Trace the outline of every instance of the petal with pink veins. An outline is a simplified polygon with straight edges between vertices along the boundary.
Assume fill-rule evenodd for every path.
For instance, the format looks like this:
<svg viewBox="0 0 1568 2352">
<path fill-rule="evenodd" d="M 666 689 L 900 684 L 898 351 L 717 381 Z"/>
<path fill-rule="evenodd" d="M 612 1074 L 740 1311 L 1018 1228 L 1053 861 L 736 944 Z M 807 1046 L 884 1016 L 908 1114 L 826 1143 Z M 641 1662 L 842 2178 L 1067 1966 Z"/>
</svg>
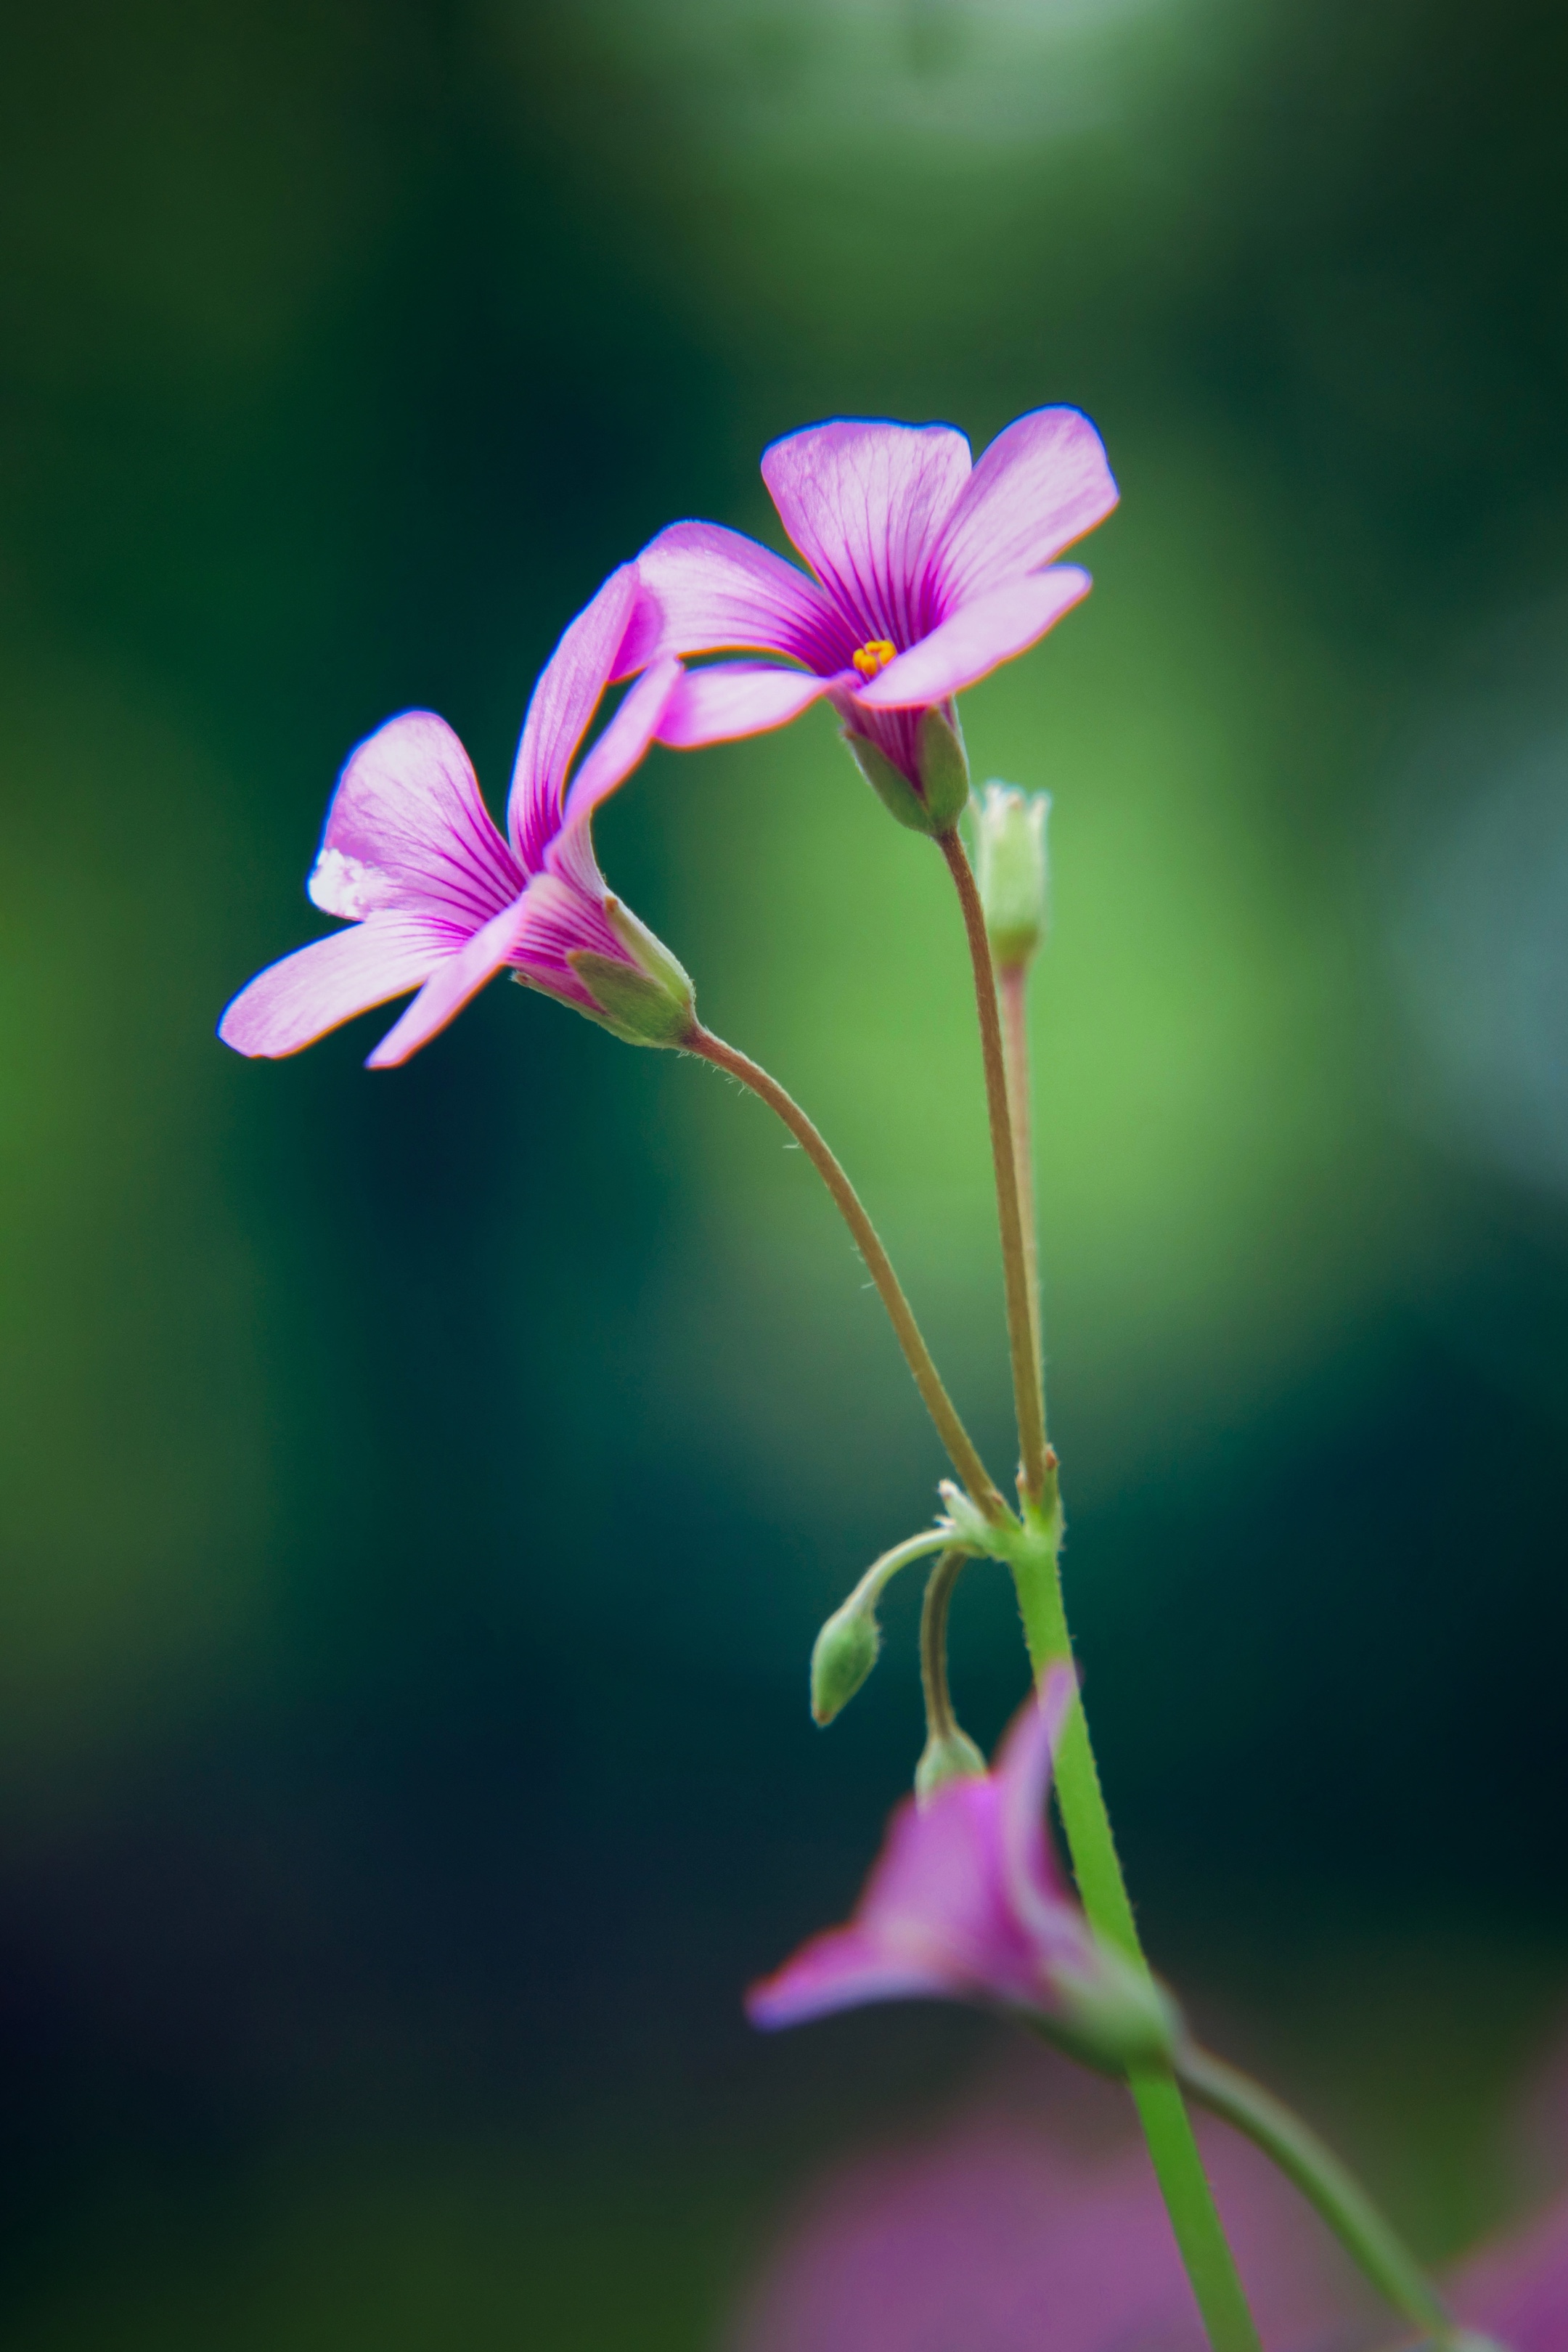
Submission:
<svg viewBox="0 0 1568 2352">
<path fill-rule="evenodd" d="M 626 667 L 638 667 L 664 655 L 742 650 L 775 652 L 821 673 L 845 667 L 858 642 L 819 584 L 768 549 L 732 530 L 700 521 L 682 521 L 667 528 L 637 558 L 645 596 L 621 656 Z"/>
<path fill-rule="evenodd" d="M 559 827 L 566 773 L 614 669 L 639 595 L 637 566 L 627 563 L 610 575 L 588 606 L 568 625 L 536 686 L 527 711 L 509 794 L 508 828 L 512 846 L 528 876 L 541 870 L 546 845 Z"/>
<path fill-rule="evenodd" d="M 941 617 L 927 594 L 931 556 L 971 474 L 971 455 L 966 437 L 949 426 L 912 426 L 880 421 L 838 420 L 794 434 L 770 446 L 762 460 L 762 473 L 790 539 L 807 561 L 861 643 L 879 639 L 910 646 Z"/>
<path fill-rule="evenodd" d="M 598 804 L 622 783 L 640 761 L 652 742 L 671 692 L 682 674 L 680 662 L 666 657 L 647 672 L 627 692 L 607 726 L 596 740 L 571 783 L 564 805 L 563 826 L 584 825 Z"/>
<path fill-rule="evenodd" d="M 355 750 L 345 765 L 330 807 L 321 849 L 307 888 L 313 902 L 326 913 L 356 920 L 379 911 L 423 912 L 471 931 L 518 894 L 524 879 L 485 806 L 468 758 L 454 731 L 434 713 L 412 710 L 386 722 Z"/>
<path fill-rule="evenodd" d="M 395 1026 L 367 1058 L 367 1067 L 381 1068 L 399 1066 L 440 1030 L 507 962 L 521 926 L 528 893 L 526 889 L 518 899 L 497 915 L 436 968 Z"/>
<path fill-rule="evenodd" d="M 461 934 L 445 924 L 418 915 L 384 911 L 310 945 L 262 971 L 228 1005 L 220 1023 L 218 1036 L 236 1051 L 250 1056 L 280 1057 L 293 1054 L 351 1018 L 420 985 L 461 943 Z"/>
<path fill-rule="evenodd" d="M 871 709 L 921 708 L 936 704 L 975 683 L 1001 663 L 1029 647 L 1089 591 L 1090 576 L 1077 566 L 1058 566 L 1047 572 L 1016 580 L 962 606 L 909 651 L 899 656 L 865 686 L 858 686 L 856 700 Z"/>
<path fill-rule="evenodd" d="M 678 749 L 696 748 L 769 730 L 789 722 L 841 679 L 826 678 L 776 667 L 757 664 L 722 663 L 687 672 L 675 688 L 658 727 L 658 740 Z"/>
<path fill-rule="evenodd" d="M 1111 511 L 1120 498 L 1100 436 L 1087 417 L 1070 407 L 1050 407 L 1023 416 L 1003 431 L 985 451 L 946 520 L 933 560 L 934 586 L 943 614 L 1020 575 L 1039 571 Z"/>
</svg>

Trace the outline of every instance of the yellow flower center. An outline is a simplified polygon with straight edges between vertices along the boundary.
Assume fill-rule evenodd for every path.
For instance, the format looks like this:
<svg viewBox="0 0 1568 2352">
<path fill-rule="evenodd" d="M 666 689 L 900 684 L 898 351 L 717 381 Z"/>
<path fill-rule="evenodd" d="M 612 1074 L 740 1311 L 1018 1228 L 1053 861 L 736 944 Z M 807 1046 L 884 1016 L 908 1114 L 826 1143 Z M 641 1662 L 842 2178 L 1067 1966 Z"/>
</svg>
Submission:
<svg viewBox="0 0 1568 2352">
<path fill-rule="evenodd" d="M 889 640 L 869 640 L 853 654 L 852 659 L 854 667 L 868 683 L 895 658 L 897 648 Z"/>
</svg>

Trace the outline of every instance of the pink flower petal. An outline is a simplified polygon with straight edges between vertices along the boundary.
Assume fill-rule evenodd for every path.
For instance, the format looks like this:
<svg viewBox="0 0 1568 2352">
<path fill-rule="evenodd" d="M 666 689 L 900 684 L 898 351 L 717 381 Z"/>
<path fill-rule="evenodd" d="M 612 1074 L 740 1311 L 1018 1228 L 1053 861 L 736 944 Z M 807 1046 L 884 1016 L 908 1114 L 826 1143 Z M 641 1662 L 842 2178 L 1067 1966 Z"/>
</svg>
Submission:
<svg viewBox="0 0 1568 2352">
<path fill-rule="evenodd" d="M 461 943 L 461 933 L 426 918 L 397 912 L 376 912 L 362 922 L 315 942 L 262 971 L 228 1005 L 220 1023 L 218 1036 L 237 1052 L 251 1056 L 279 1057 L 293 1054 L 353 1016 L 420 985 Z"/>
<path fill-rule="evenodd" d="M 1088 419 L 1073 408 L 1052 406 L 1022 416 L 997 436 L 980 460 L 945 523 L 932 565 L 937 593 L 943 614 L 1018 575 L 1040 570 L 1112 510 L 1119 496 L 1099 435 Z"/>
<path fill-rule="evenodd" d="M 440 1030 L 507 961 L 521 925 L 528 895 L 527 889 L 513 904 L 502 909 L 433 971 L 412 1003 L 367 1059 L 367 1067 L 380 1068 L 399 1066 Z"/>
<path fill-rule="evenodd" d="M 625 564 L 610 575 L 589 605 L 569 625 L 536 686 L 526 716 L 509 795 L 508 829 L 513 848 L 528 876 L 541 870 L 546 845 L 559 827 L 565 779 L 574 756 L 613 672 L 640 593 L 636 564 Z"/>
<path fill-rule="evenodd" d="M 954 1989 L 949 1975 L 939 1966 L 886 1949 L 879 1937 L 854 1925 L 816 1936 L 773 1975 L 751 1986 L 745 1997 L 745 2011 L 752 2023 L 764 2030 L 780 2029 L 848 2008 L 886 2000 L 951 1996 Z"/>
<path fill-rule="evenodd" d="M 1010 1905 L 1042 1946 L 1058 1939 L 1076 1945 L 1082 1940 L 1081 1918 L 1053 1850 L 1045 1818 L 1056 1748 L 1078 1690 L 1072 1668 L 1063 1664 L 1050 1668 L 1037 1699 L 1026 1705 L 1008 1731 L 993 1769 L 997 1794 L 1000 1848 Z"/>
<path fill-rule="evenodd" d="M 595 1000 L 567 961 L 572 952 L 584 949 L 630 966 L 632 961 L 604 914 L 605 887 L 594 857 L 586 825 L 563 833 L 550 847 L 550 868 L 531 886 L 510 961 L 539 983 L 586 1008 L 596 1009 Z"/>
<path fill-rule="evenodd" d="M 679 660 L 666 657 L 645 674 L 627 692 L 607 726 L 595 741 L 572 782 L 565 803 L 563 823 L 566 829 L 585 825 L 595 808 L 629 775 L 642 759 L 653 740 L 673 688 L 683 673 Z"/>
<path fill-rule="evenodd" d="M 971 473 L 971 455 L 965 436 L 947 426 L 917 427 L 879 421 L 840 420 L 793 434 L 768 447 L 761 469 L 787 533 L 813 568 L 860 644 L 884 639 L 904 648 L 924 635 L 942 614 L 928 596 L 928 561 Z"/>
<path fill-rule="evenodd" d="M 433 713 L 414 710 L 391 719 L 358 747 L 345 764 L 328 814 L 321 849 L 307 888 L 313 902 L 325 912 L 353 920 L 389 909 L 429 913 L 470 931 L 515 897 L 524 879 L 486 809 L 467 752 L 451 729 Z"/>
<path fill-rule="evenodd" d="M 793 719 L 837 681 L 772 666 L 722 663 L 686 672 L 674 689 L 658 728 L 658 740 L 677 748 L 693 748 L 769 730 Z"/>
<path fill-rule="evenodd" d="M 868 709 L 916 708 L 937 704 L 980 679 L 998 665 L 1029 647 L 1089 591 L 1090 575 L 1075 566 L 1059 566 L 997 588 L 964 605 L 858 691 L 855 699 Z"/>
<path fill-rule="evenodd" d="M 629 666 L 640 666 L 666 655 L 741 650 L 768 651 L 800 661 L 812 670 L 827 673 L 847 667 L 859 639 L 853 636 L 818 584 L 761 544 L 722 526 L 685 520 L 663 530 L 637 558 L 645 595 L 621 658 Z"/>
</svg>

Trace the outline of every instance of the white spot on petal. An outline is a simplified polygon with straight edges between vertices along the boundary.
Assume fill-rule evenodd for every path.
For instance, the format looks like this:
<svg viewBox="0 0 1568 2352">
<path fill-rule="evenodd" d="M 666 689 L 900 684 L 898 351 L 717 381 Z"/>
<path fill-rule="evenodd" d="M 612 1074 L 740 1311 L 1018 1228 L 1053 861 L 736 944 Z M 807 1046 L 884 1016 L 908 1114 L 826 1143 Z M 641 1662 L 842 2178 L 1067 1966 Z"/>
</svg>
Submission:
<svg viewBox="0 0 1568 2352">
<path fill-rule="evenodd" d="M 333 847 L 327 847 L 320 855 L 308 882 L 308 894 L 313 903 L 324 912 L 348 919 L 362 919 L 372 912 L 393 902 L 395 889 L 392 877 Z"/>
</svg>

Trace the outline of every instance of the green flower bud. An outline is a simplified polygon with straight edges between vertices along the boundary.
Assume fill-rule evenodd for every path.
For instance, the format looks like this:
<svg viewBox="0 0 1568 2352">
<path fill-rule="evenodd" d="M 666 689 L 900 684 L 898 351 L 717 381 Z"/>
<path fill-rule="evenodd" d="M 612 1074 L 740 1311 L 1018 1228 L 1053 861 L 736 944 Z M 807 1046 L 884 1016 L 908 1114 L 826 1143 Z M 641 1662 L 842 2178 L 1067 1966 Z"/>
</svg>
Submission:
<svg viewBox="0 0 1568 2352">
<path fill-rule="evenodd" d="M 626 950 L 626 961 L 584 950 L 568 950 L 567 961 L 595 1000 L 599 1012 L 586 1014 L 626 1042 L 653 1047 L 679 1047 L 689 1040 L 695 1026 L 693 982 L 669 950 L 614 896 L 606 896 L 604 905 L 605 919 Z"/>
<path fill-rule="evenodd" d="M 880 1631 L 876 1613 L 875 1598 L 858 1589 L 824 1622 L 814 1646 L 810 1669 L 811 1709 L 814 1719 L 820 1727 L 830 1723 L 862 1686 L 876 1663 L 880 1648 Z"/>
<path fill-rule="evenodd" d="M 954 1780 L 984 1777 L 987 1769 L 984 1756 L 969 1737 L 955 1725 L 943 1735 L 933 1731 L 929 1736 L 916 1771 L 914 1785 L 917 1802 L 923 1806 L 937 1790 Z"/>
<path fill-rule="evenodd" d="M 986 784 L 975 807 L 976 878 L 993 951 L 1000 969 L 1026 966 L 1042 942 L 1047 928 L 1047 867 L 1046 829 L 1050 802 L 1047 793 L 1027 793 L 1015 787 L 993 781 Z"/>
</svg>

